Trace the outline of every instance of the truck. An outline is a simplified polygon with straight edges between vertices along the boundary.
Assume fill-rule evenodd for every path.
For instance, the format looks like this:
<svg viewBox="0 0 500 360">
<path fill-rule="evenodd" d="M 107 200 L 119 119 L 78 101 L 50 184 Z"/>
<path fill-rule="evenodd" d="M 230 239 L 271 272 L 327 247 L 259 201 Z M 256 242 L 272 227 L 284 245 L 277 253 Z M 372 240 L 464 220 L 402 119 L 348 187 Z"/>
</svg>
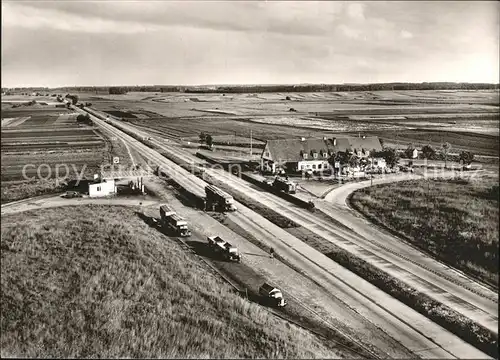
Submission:
<svg viewBox="0 0 500 360">
<path fill-rule="evenodd" d="M 234 198 L 230 195 L 216 187 L 212 185 L 208 185 L 205 187 L 206 199 L 206 207 L 208 210 L 227 211 L 236 211 L 236 208 L 234 204 Z"/>
<path fill-rule="evenodd" d="M 291 194 L 295 194 L 296 192 L 296 184 L 288 179 L 289 178 L 284 178 L 276 177 L 273 183 L 273 187 L 278 191 L 283 191 L 286 193 Z"/>
<path fill-rule="evenodd" d="M 209 247 L 218 253 L 223 256 L 223 258 L 230 261 L 241 262 L 241 254 L 239 253 L 238 248 L 233 246 L 229 243 L 218 236 L 208 236 L 207 238 Z"/>
<path fill-rule="evenodd" d="M 162 226 L 171 230 L 178 236 L 185 237 L 191 236 L 191 231 L 189 230 L 187 221 L 180 216 L 175 213 L 171 208 L 166 205 L 162 205 L 160 208 L 161 224 Z"/>
<path fill-rule="evenodd" d="M 284 300 L 282 292 L 277 288 L 268 284 L 269 283 L 264 283 L 259 289 L 259 294 L 264 302 L 272 306 L 283 307 L 287 305 L 287 302 Z"/>
</svg>

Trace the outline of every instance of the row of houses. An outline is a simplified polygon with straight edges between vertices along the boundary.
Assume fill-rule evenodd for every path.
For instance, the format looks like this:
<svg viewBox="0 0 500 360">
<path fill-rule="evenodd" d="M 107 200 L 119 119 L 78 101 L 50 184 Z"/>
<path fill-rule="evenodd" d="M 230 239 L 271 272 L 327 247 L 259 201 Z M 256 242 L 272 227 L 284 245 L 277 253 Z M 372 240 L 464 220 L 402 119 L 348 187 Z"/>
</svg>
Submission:
<svg viewBox="0 0 500 360">
<path fill-rule="evenodd" d="M 326 170 L 331 168 L 329 161 L 332 154 L 348 151 L 359 158 L 369 158 L 372 151 L 382 151 L 382 146 L 377 136 L 364 137 L 318 138 L 280 139 L 274 140 L 268 140 L 262 153 L 261 158 L 261 169 L 266 172 L 276 173 L 281 169 L 286 169 L 287 172 L 318 171 Z M 382 164 L 384 159 L 374 159 L 374 164 Z"/>
</svg>

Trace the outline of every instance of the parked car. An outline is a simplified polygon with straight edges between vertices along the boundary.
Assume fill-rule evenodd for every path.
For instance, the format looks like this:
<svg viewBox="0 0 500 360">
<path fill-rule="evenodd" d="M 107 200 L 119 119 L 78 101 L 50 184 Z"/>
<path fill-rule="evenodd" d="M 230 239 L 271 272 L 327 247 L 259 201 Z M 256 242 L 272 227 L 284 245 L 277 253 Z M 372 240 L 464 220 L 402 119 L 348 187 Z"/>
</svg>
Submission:
<svg viewBox="0 0 500 360">
<path fill-rule="evenodd" d="M 61 197 L 66 198 L 75 198 L 82 197 L 82 194 L 78 192 L 74 191 L 68 191 Z"/>
<path fill-rule="evenodd" d="M 400 166 L 399 169 L 401 172 L 412 172 L 413 174 L 414 170 L 412 167 L 405 166 Z"/>
<path fill-rule="evenodd" d="M 308 170 L 303 171 L 303 175 L 307 178 L 308 178 L 312 177 L 313 173 L 314 172 L 310 169 L 306 169 Z"/>
</svg>

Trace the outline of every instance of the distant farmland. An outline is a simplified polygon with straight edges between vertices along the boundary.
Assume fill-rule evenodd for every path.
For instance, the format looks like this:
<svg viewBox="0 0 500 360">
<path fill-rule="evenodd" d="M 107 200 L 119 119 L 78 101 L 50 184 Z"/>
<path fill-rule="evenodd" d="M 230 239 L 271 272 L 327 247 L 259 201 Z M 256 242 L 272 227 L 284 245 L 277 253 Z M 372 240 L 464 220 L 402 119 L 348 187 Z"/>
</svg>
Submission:
<svg viewBox="0 0 500 360">
<path fill-rule="evenodd" d="M 426 91 L 385 91 L 329 92 L 305 93 L 298 92 L 222 94 L 218 93 L 203 94 L 165 93 L 131 93 L 123 95 L 89 95 L 95 109 L 122 117 L 132 124 L 151 129 L 161 137 L 193 140 L 202 132 L 217 136 L 233 136 L 249 139 L 251 131 L 254 139 L 264 141 L 270 139 L 320 136 L 375 134 L 385 139 L 387 144 L 397 144 L 401 147 L 406 147 L 411 143 L 438 146 L 443 142 L 449 142 L 455 150 L 469 150 L 477 154 L 498 156 L 499 92 L 494 90 L 476 91 L 442 91 L 438 90 Z"/>
<path fill-rule="evenodd" d="M 40 178 L 52 178 L 57 175 L 56 168 L 59 164 L 59 176 L 75 177 L 83 171 L 84 175 L 89 176 L 96 172 L 101 164 L 109 161 L 106 141 L 90 127 L 77 124 L 76 119 L 76 114 L 67 113 L 64 109 L 56 115 L 53 111 L 43 111 L 37 107 L 36 109 L 17 111 L 2 111 L 2 118 L 7 112 L 9 116 L 23 114 L 22 121 L 10 121 L 2 125 L 1 141 L 2 159 L 2 169 L 1 178 L 2 182 L 24 180 L 31 177 Z"/>
</svg>

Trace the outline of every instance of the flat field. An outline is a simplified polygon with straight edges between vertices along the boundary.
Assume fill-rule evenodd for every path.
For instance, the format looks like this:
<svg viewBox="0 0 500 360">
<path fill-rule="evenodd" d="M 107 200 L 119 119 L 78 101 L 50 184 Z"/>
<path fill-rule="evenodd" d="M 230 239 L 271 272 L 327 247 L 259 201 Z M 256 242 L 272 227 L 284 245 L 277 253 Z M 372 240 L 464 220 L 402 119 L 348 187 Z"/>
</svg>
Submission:
<svg viewBox="0 0 500 360">
<path fill-rule="evenodd" d="M 480 278 L 484 281 L 498 286 L 498 227 L 499 205 L 498 176 L 489 176 L 468 178 L 457 180 L 420 180 L 399 182 L 374 186 L 356 191 L 351 198 L 351 205 L 374 221 L 407 237 L 411 242 L 454 266 Z"/>
<path fill-rule="evenodd" d="M 26 107 L 21 110 L 19 108 L 3 110 L 2 115 L 1 149 L 2 153 L 2 181 L 26 180 L 34 176 L 40 178 L 54 178 L 57 174 L 56 169 L 59 165 L 59 175 L 73 177 L 77 174 L 90 175 L 96 171 L 100 165 L 108 161 L 107 145 L 102 136 L 98 135 L 93 127 L 77 124 L 76 118 L 77 114 L 71 113 L 64 109 L 51 109 Z M 3 121 L 6 119 L 14 119 L 14 121 Z"/>
<path fill-rule="evenodd" d="M 478 155 L 498 156 L 499 91 L 387 91 L 361 92 L 313 93 L 205 94 L 171 93 L 130 93 L 123 95 L 109 95 L 81 94 L 80 98 L 90 101 L 96 109 L 121 117 L 134 124 L 155 130 L 158 135 L 177 139 L 185 138 L 192 142 L 202 131 L 214 135 L 230 135 L 249 139 L 251 130 L 254 138 L 261 141 L 270 139 L 318 136 L 332 136 L 342 134 L 376 134 L 388 143 L 406 148 L 410 142 L 420 145 L 430 144 L 438 147 L 443 142 L 448 142 L 457 150 L 469 150 Z"/>
<path fill-rule="evenodd" d="M 263 309 L 231 292 L 229 286 L 212 275 L 211 271 L 172 239 L 149 227 L 133 209 L 90 205 L 86 206 L 47 209 L 3 217 L 1 227 L 1 272 L 1 357 L 54 357 L 199 358 L 339 358 L 341 354 L 310 333 L 271 315 Z"/>
<path fill-rule="evenodd" d="M 24 105 L 13 109 L 11 104 L 2 102 L 1 162 L 2 203 L 18 200 L 23 198 L 62 190 L 64 179 L 75 179 L 81 177 L 92 177 L 102 166 L 110 163 L 113 149 L 111 142 L 99 133 L 96 128 L 86 125 L 78 124 L 76 119 L 78 115 L 66 109 L 38 105 Z M 55 181 L 56 177 L 62 181 Z"/>
</svg>

